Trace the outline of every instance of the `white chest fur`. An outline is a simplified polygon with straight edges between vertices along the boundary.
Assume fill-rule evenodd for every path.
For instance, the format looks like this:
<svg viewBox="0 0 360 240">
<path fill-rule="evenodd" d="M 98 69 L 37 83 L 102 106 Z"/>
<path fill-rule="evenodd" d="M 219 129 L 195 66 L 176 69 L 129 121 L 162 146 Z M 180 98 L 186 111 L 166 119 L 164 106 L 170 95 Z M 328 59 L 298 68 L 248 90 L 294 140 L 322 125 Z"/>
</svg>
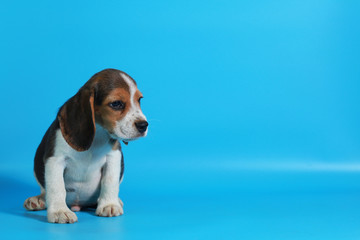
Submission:
<svg viewBox="0 0 360 240">
<path fill-rule="evenodd" d="M 54 155 L 64 157 L 65 164 L 64 179 L 66 194 L 66 203 L 69 205 L 75 205 L 90 206 L 96 204 L 100 193 L 101 180 L 103 173 L 103 169 L 105 166 L 108 158 L 117 159 L 120 163 L 121 159 L 121 152 L 117 149 L 113 151 L 108 133 L 100 126 L 97 125 L 95 136 L 92 145 L 87 151 L 79 152 L 70 147 L 66 142 L 59 129 L 56 136 L 56 146 Z M 118 169 L 119 173 L 122 169 Z"/>
</svg>

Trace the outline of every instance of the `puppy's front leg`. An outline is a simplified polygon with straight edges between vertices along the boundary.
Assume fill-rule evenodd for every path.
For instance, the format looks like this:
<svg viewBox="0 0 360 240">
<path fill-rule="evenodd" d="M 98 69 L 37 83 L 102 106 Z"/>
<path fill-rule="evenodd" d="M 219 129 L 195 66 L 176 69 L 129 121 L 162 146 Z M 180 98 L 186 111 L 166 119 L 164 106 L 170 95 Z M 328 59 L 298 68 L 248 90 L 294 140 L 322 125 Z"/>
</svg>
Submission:
<svg viewBox="0 0 360 240">
<path fill-rule="evenodd" d="M 96 215 L 101 216 L 107 217 L 118 216 L 123 214 L 123 209 L 121 205 L 118 197 L 120 180 L 120 173 L 121 167 L 120 163 L 121 157 L 121 152 L 118 150 L 109 153 L 106 157 L 106 162 L 104 166 L 102 171 L 101 188 L 100 195 L 98 201 L 98 205 L 96 211 Z"/>
<path fill-rule="evenodd" d="M 65 158 L 61 157 L 50 157 L 47 161 L 45 165 L 45 176 L 46 194 L 47 214 L 48 222 L 57 223 L 72 223 L 77 222 L 77 216 L 67 207 L 66 202 L 66 193 L 64 180 L 63 176 L 65 168 Z"/>
</svg>

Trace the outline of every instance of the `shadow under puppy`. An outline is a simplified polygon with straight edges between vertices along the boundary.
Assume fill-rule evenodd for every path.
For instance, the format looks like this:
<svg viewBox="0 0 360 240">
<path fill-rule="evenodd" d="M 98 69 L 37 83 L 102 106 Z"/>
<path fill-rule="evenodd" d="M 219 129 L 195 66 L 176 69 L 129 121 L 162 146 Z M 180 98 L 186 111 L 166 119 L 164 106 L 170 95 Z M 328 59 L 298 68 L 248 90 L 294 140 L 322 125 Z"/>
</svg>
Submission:
<svg viewBox="0 0 360 240">
<path fill-rule="evenodd" d="M 107 217 L 123 215 L 123 205 L 118 196 L 120 184 L 122 180 L 124 168 L 123 155 L 121 149 L 120 141 L 128 142 L 146 136 L 148 124 L 140 106 L 141 93 L 137 88 L 137 84 L 130 76 L 123 72 L 115 69 L 105 69 L 95 75 L 71 98 L 60 108 L 56 118 L 45 134 L 36 152 L 34 164 L 35 177 L 41 187 L 41 194 L 25 200 L 24 207 L 28 210 L 41 210 L 47 208 L 47 217 L 49 222 L 56 223 L 72 223 L 77 221 L 77 215 L 72 211 L 79 211 L 83 207 L 96 207 L 96 215 Z"/>
</svg>

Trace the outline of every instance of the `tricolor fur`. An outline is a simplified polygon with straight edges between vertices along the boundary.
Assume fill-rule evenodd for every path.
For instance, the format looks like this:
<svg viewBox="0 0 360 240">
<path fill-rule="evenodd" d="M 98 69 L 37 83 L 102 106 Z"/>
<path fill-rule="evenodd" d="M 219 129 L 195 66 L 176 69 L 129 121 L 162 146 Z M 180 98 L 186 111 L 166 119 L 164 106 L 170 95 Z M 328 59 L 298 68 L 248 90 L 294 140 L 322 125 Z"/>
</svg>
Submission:
<svg viewBox="0 0 360 240">
<path fill-rule="evenodd" d="M 59 223 L 72 223 L 77 221 L 77 217 L 73 211 L 78 211 L 84 207 L 96 207 L 96 214 L 100 216 L 117 216 L 123 214 L 122 201 L 118 198 L 119 186 L 123 176 L 124 164 L 120 141 L 128 142 L 146 136 L 148 124 L 140 106 L 141 93 L 137 88 L 135 81 L 128 75 L 121 71 L 113 69 L 106 69 L 96 74 L 71 98 L 60 108 L 56 118 L 45 134 L 36 152 L 34 168 L 36 179 L 41 187 L 41 194 L 27 199 L 23 206 L 28 210 L 41 210 L 47 208 L 48 221 Z"/>
</svg>

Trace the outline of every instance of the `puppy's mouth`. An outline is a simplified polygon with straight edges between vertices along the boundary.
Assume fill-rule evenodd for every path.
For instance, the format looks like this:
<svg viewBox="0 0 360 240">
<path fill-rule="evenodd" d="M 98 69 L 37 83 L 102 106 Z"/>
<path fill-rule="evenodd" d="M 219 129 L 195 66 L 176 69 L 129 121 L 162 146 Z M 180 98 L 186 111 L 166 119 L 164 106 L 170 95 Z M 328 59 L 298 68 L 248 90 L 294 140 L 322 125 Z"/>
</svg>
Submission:
<svg viewBox="0 0 360 240">
<path fill-rule="evenodd" d="M 137 140 L 146 136 L 147 135 L 147 131 L 143 133 L 140 133 L 134 136 L 135 137 L 127 138 L 121 138 L 121 142 L 122 140 L 127 146 L 128 142 Z"/>
<path fill-rule="evenodd" d="M 119 131 L 112 131 L 110 134 L 110 136 L 114 139 L 116 139 L 121 142 L 121 141 L 125 144 L 127 145 L 130 141 L 134 141 L 138 139 L 146 136 L 147 135 L 147 131 L 142 133 L 138 132 L 136 133 L 132 133 L 130 130 L 128 133 L 127 129 L 124 129 L 120 127 L 118 130 Z"/>
<path fill-rule="evenodd" d="M 111 134 L 111 137 L 114 139 L 116 139 L 125 143 L 126 144 L 128 144 L 128 142 L 136 140 L 140 138 L 142 136 L 129 138 L 120 137 L 114 134 Z"/>
</svg>

